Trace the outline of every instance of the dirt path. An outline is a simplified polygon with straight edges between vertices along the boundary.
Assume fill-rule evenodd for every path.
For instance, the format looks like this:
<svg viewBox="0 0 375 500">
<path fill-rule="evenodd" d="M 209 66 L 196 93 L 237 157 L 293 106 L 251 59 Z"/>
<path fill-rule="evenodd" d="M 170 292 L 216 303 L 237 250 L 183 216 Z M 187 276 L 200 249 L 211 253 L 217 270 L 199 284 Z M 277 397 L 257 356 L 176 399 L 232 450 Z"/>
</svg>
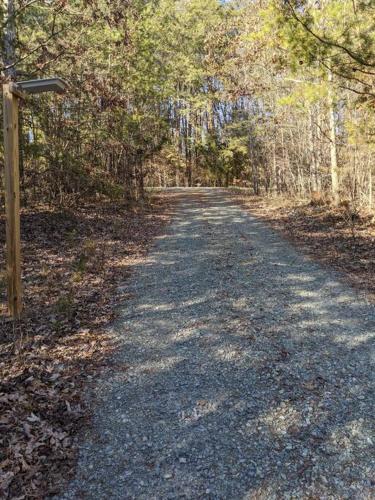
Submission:
<svg viewBox="0 0 375 500">
<path fill-rule="evenodd" d="M 62 498 L 127 499 L 221 498 L 226 499 L 263 498 L 369 498 L 374 494 L 373 445 L 371 381 L 374 377 L 371 361 L 371 337 L 375 329 L 375 308 L 317 264 L 306 259 L 261 222 L 251 217 L 220 190 L 201 190 L 186 191 L 172 224 L 151 251 L 147 263 L 136 269 L 129 290 L 133 297 L 123 308 L 122 317 L 116 326 L 120 347 L 111 375 L 97 381 L 94 424 L 82 444 L 77 478 Z"/>
</svg>

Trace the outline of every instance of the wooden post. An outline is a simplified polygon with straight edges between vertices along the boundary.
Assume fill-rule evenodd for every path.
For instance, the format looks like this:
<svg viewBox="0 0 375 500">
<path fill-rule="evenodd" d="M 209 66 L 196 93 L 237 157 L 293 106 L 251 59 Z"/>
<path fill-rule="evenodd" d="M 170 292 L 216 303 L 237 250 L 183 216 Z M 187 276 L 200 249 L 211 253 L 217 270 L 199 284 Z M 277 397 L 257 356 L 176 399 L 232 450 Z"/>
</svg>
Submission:
<svg viewBox="0 0 375 500">
<path fill-rule="evenodd" d="M 7 267 L 8 289 L 8 310 L 10 315 L 14 318 L 19 318 L 22 308 L 21 271 L 20 228 L 20 203 L 19 180 L 19 132 L 18 117 L 19 99 L 14 84 L 8 83 L 3 85 L 3 105 L 4 125 L 4 156 L 5 178 L 6 223 Z"/>
</svg>

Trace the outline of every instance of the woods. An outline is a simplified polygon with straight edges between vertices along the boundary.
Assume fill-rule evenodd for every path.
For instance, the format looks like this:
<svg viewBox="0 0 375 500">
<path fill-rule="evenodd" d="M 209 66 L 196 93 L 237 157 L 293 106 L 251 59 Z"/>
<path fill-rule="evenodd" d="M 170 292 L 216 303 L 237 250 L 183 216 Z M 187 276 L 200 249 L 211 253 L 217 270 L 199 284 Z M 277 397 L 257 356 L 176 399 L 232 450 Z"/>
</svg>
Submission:
<svg viewBox="0 0 375 500">
<path fill-rule="evenodd" d="M 211 191 L 207 198 L 220 223 L 220 196 L 230 196 L 262 218 L 316 258 L 348 275 L 352 284 L 373 293 L 374 256 L 375 62 L 375 2 L 371 0 L 5 0 L 0 3 L 0 79 L 8 105 L 13 95 L 6 90 L 19 81 L 59 77 L 67 84 L 67 93 L 29 94 L 13 108 L 0 104 L 0 120 L 12 124 L 0 129 L 0 199 L 1 257 L 0 292 L 0 496 L 6 498 L 41 498 L 58 493 L 61 476 L 72 474 L 76 453 L 76 436 L 89 414 L 81 397 L 100 370 L 117 370 L 106 365 L 106 359 L 116 348 L 111 329 L 119 304 L 132 298 L 123 285 L 180 203 L 180 191 L 163 191 L 158 188 L 197 187 L 226 188 Z M 16 235 L 13 246 L 22 247 L 22 259 L 12 259 L 18 274 L 11 288 L 23 291 L 25 307 L 16 322 L 7 318 L 13 307 L 6 307 L 6 185 L 12 219 L 18 231 L 18 201 L 21 205 L 21 243 Z M 251 229 L 244 215 L 228 205 L 225 249 L 220 246 L 221 230 L 211 220 L 204 238 L 210 246 L 214 237 L 221 253 L 232 245 L 231 228 L 239 218 Z M 225 258 L 215 264 L 223 276 L 212 281 L 221 287 L 242 256 Z M 19 159 L 19 171 L 10 179 L 5 142 Z M 198 211 L 204 212 L 204 197 L 187 188 Z M 238 227 L 235 234 L 251 255 L 252 248 L 245 233 Z M 276 359 L 290 354 L 270 341 Z M 192 221 L 203 231 L 199 213 L 192 214 Z M 252 283 L 240 269 L 245 288 Z M 15 303 L 21 294 L 12 292 Z M 177 256 L 168 260 L 176 265 Z M 128 365 L 118 368 L 126 373 Z"/>
<path fill-rule="evenodd" d="M 317 191 L 337 203 L 342 199 L 372 207 L 374 112 L 374 33 L 374 7 L 371 1 L 271 2 L 245 0 L 220 4 L 214 0 L 182 2 L 163 1 L 159 2 L 30 2 L 3 2 L 3 78 L 34 78 L 57 74 L 70 83 L 70 98 L 47 97 L 41 101 L 31 100 L 22 111 L 21 158 L 22 203 L 46 202 L 70 205 L 83 198 L 99 196 L 137 200 L 143 196 L 144 186 L 203 185 L 229 185 L 235 183 L 252 186 L 254 193 L 283 193 L 306 197 Z"/>
<path fill-rule="evenodd" d="M 204 185 L 222 185 L 240 184 L 251 187 L 255 194 L 274 193 L 308 197 L 315 192 L 338 203 L 340 199 L 372 207 L 373 174 L 374 98 L 374 7 L 371 1 L 268 1 L 204 2 L 200 1 L 122 2 L 12 2 L 3 2 L 3 78 L 39 78 L 48 75 L 59 75 L 71 84 L 69 98 L 47 97 L 41 101 L 31 100 L 22 111 L 21 158 L 21 179 L 24 203 L 46 202 L 68 205 L 89 197 L 124 198 L 135 201 L 142 197 L 145 186 Z"/>
</svg>

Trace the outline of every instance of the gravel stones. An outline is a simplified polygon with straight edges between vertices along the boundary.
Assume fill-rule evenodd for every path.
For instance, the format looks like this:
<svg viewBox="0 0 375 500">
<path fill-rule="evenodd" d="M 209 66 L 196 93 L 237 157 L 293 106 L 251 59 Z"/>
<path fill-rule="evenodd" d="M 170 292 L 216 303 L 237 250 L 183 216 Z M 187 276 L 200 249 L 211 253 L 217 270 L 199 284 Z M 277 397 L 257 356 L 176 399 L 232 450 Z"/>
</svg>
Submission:
<svg viewBox="0 0 375 500">
<path fill-rule="evenodd" d="M 128 287 L 133 299 L 124 305 L 116 329 L 120 346 L 110 374 L 97 381 L 93 425 L 82 444 L 76 478 L 61 498 L 161 499 L 190 498 L 370 498 L 374 497 L 373 422 L 373 336 L 375 329 L 375 308 L 330 272 L 304 257 L 262 223 L 235 204 L 226 193 L 217 189 L 192 189 L 185 192 L 172 223 L 150 252 L 146 263 L 138 266 Z M 125 372 L 115 369 L 122 364 L 130 367 Z"/>
</svg>

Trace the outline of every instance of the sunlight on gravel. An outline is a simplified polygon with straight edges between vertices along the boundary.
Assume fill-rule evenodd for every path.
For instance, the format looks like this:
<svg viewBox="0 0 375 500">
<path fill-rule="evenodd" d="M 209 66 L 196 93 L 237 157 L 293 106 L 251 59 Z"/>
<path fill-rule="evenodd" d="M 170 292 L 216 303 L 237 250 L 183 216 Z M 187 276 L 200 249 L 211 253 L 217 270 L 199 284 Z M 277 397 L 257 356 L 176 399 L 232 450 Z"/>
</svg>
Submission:
<svg viewBox="0 0 375 500">
<path fill-rule="evenodd" d="M 128 371 L 103 378 L 97 382 L 94 426 L 83 441 L 77 477 L 62 498 L 73 499 L 83 489 L 87 498 L 145 499 L 204 498 L 210 499 L 349 498 L 371 499 L 374 485 L 373 434 L 373 388 L 374 376 L 371 339 L 375 329 L 375 307 L 357 296 L 354 290 L 338 280 L 336 276 L 300 254 L 286 242 L 235 204 L 220 190 L 201 189 L 185 195 L 171 225 L 152 250 L 147 264 L 138 266 L 128 292 L 133 299 L 122 307 L 116 330 L 121 347 L 116 357 L 116 363 L 129 365 Z"/>
</svg>

